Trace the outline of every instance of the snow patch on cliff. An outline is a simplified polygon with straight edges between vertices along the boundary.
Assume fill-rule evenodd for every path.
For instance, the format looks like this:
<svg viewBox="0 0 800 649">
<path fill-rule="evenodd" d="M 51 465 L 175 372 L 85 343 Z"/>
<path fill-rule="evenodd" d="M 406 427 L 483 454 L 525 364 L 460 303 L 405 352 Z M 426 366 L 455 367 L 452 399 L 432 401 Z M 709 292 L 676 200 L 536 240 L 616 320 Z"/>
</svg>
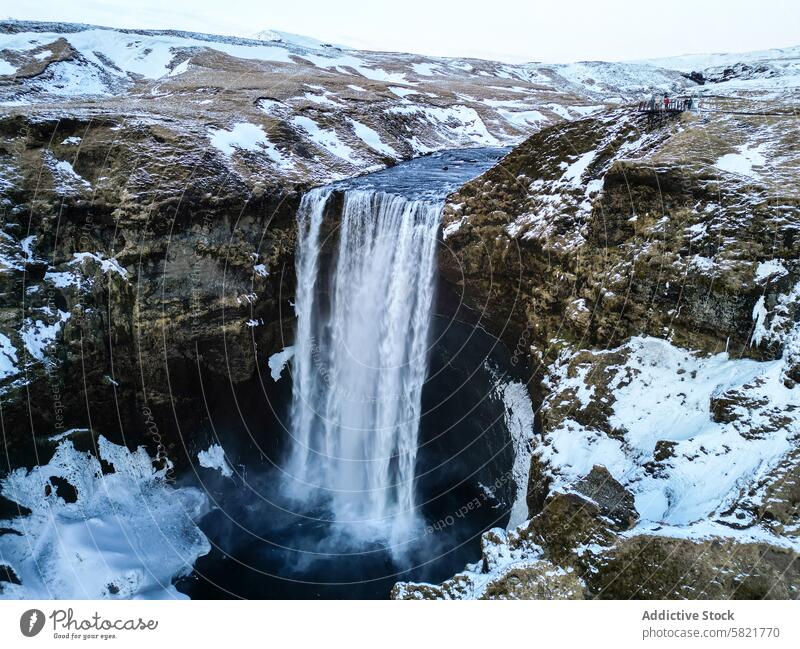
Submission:
<svg viewBox="0 0 800 649">
<path fill-rule="evenodd" d="M 753 167 L 763 168 L 766 163 L 766 159 L 763 153 L 763 146 L 749 147 L 744 145 L 737 147 L 738 153 L 729 153 L 722 156 L 716 161 L 715 166 L 719 169 L 726 172 L 749 177 L 755 179 L 761 176 Z"/>
<path fill-rule="evenodd" d="M 284 169 L 292 169 L 294 166 L 291 160 L 287 159 L 268 138 L 262 127 L 258 125 L 246 122 L 240 122 L 232 125 L 231 129 L 217 128 L 209 129 L 208 134 L 210 143 L 227 157 L 231 157 L 236 150 L 264 153 L 277 167 Z"/>
<path fill-rule="evenodd" d="M 63 325 L 70 317 L 70 313 L 58 310 L 56 319 L 52 322 L 48 323 L 38 319 L 27 318 L 24 322 L 23 326 L 20 332 L 20 336 L 29 354 L 35 359 L 44 362 L 45 360 L 45 354 L 54 342 Z"/>
<path fill-rule="evenodd" d="M 496 394 L 502 401 L 505 407 L 504 420 L 510 435 L 514 451 L 514 462 L 512 468 L 512 474 L 516 488 L 515 499 L 511 509 L 510 517 L 507 527 L 512 529 L 524 522 L 528 514 L 528 508 L 526 499 L 531 460 L 534 429 L 534 416 L 533 407 L 527 387 L 522 381 L 512 381 L 510 382 L 500 382 L 495 385 Z"/>
<path fill-rule="evenodd" d="M 281 351 L 271 355 L 268 360 L 268 365 L 270 369 L 272 379 L 277 382 L 281 377 L 284 368 L 291 360 L 294 356 L 295 346 L 288 346 Z"/>
<path fill-rule="evenodd" d="M 296 116 L 292 119 L 292 123 L 298 128 L 316 145 L 331 154 L 338 157 L 355 166 L 361 166 L 361 161 L 352 148 L 342 141 L 334 130 L 322 128 L 319 124 L 310 118 L 305 116 Z"/>
<path fill-rule="evenodd" d="M 16 375 L 19 371 L 17 366 L 18 358 L 16 349 L 8 337 L 0 332 L 0 380 L 4 379 L 10 376 Z"/>
</svg>

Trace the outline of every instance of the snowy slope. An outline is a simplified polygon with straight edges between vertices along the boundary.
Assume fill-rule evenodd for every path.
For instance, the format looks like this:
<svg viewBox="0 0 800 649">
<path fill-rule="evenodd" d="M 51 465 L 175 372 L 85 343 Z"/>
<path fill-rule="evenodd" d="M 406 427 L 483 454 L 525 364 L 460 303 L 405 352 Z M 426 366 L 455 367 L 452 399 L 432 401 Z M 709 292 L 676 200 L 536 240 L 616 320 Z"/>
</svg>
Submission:
<svg viewBox="0 0 800 649">
<path fill-rule="evenodd" d="M 128 114 L 130 119 L 168 119 L 196 134 L 203 130 L 205 141 L 233 166 L 241 157 L 259 158 L 278 175 L 296 179 L 333 180 L 384 166 L 389 162 L 447 148 L 515 143 L 549 123 L 580 117 L 603 107 L 595 92 L 584 93 L 580 82 L 568 81 L 554 74 L 488 61 L 423 57 L 417 55 L 355 51 L 297 35 L 266 31 L 248 39 L 175 31 L 134 31 L 79 25 L 11 21 L 0 23 L 0 112 L 24 113 L 36 106 L 68 106 L 70 111 L 99 110 L 111 115 Z"/>
<path fill-rule="evenodd" d="M 800 85 L 800 46 L 743 53 L 722 53 L 689 55 L 641 61 L 637 63 L 647 64 L 678 71 L 687 75 L 691 74 L 693 80 L 700 81 L 710 93 L 734 96 L 756 96 L 767 100 L 786 99 L 796 102 L 798 89 Z"/>
<path fill-rule="evenodd" d="M 671 57 L 646 59 L 632 62 L 660 67 L 666 69 L 684 72 L 701 71 L 707 69 L 734 65 L 738 63 L 745 63 L 749 65 L 766 64 L 783 64 L 787 65 L 800 63 L 800 46 L 777 48 L 767 50 L 739 53 L 690 54 Z"/>
</svg>

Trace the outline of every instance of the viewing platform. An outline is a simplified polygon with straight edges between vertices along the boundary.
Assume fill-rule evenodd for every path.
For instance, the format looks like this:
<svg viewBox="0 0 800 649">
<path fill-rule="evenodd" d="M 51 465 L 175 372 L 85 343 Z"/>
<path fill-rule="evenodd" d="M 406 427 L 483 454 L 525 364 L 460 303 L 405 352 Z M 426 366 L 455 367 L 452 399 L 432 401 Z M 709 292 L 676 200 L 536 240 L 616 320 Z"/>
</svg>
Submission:
<svg viewBox="0 0 800 649">
<path fill-rule="evenodd" d="M 652 95 L 647 99 L 639 102 L 636 108 L 638 114 L 646 116 L 648 126 L 651 127 L 659 126 L 668 120 L 685 112 L 699 109 L 699 98 L 694 96 L 682 95 L 671 97 L 666 96 L 662 97 Z"/>
<path fill-rule="evenodd" d="M 690 97 L 676 97 L 678 98 L 654 99 L 639 102 L 637 109 L 638 112 L 646 114 L 662 115 L 667 114 L 677 114 L 689 110 L 696 109 L 698 102 L 696 98 Z"/>
</svg>

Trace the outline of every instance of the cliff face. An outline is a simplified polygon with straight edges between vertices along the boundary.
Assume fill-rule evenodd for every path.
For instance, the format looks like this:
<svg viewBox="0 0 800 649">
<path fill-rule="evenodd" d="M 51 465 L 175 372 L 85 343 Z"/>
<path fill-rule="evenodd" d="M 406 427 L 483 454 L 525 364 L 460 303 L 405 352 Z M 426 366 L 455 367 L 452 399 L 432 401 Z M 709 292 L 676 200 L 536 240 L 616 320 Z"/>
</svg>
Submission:
<svg viewBox="0 0 800 649">
<path fill-rule="evenodd" d="M 294 213 L 300 194 L 291 186 L 263 175 L 258 159 L 240 158 L 233 167 L 224 157 L 211 154 L 190 130 L 165 120 L 43 114 L 8 118 L 1 122 L 4 170 L 14 175 L 5 189 L 1 317 L 9 354 L 3 378 L 6 434 L 14 441 L 50 435 L 74 427 L 117 430 L 137 440 L 155 417 L 162 434 L 176 433 L 170 408 L 184 416 L 200 390 L 199 377 L 235 383 L 252 378 L 258 360 L 283 347 L 281 320 L 291 318 Z"/>
<path fill-rule="evenodd" d="M 762 295 L 768 309 L 793 285 L 793 273 L 758 271 L 762 262 L 796 258 L 798 197 L 791 179 L 798 163 L 791 143 L 798 127 L 793 117 L 719 117 L 717 124 L 690 113 L 665 126 L 649 129 L 644 121 L 621 111 L 540 131 L 513 151 L 501 164 L 454 195 L 445 209 L 444 237 L 448 253 L 442 255 L 443 275 L 468 304 L 514 344 L 523 332 L 543 358 L 552 357 L 562 343 L 613 346 L 635 334 L 668 337 L 673 343 L 710 353 L 728 350 L 733 354 L 762 359 L 779 356 L 780 346 L 765 338 L 752 345 L 753 307 Z M 717 165 L 717 161 L 770 151 L 770 161 L 749 175 L 730 173 Z"/>
<path fill-rule="evenodd" d="M 446 305 L 461 304 L 457 316 L 476 321 L 503 338 L 530 373 L 538 424 L 528 487 L 529 522 L 513 531 L 485 535 L 483 560 L 440 586 L 399 584 L 394 597 L 753 597 L 797 597 L 800 593 L 798 566 L 800 415 L 797 408 L 800 301 L 800 204 L 795 179 L 800 165 L 795 147 L 798 123 L 788 107 L 776 106 L 766 115 L 687 113 L 655 126 L 625 110 L 549 128 L 531 137 L 494 168 L 450 197 L 446 210 L 441 263 Z"/>
</svg>

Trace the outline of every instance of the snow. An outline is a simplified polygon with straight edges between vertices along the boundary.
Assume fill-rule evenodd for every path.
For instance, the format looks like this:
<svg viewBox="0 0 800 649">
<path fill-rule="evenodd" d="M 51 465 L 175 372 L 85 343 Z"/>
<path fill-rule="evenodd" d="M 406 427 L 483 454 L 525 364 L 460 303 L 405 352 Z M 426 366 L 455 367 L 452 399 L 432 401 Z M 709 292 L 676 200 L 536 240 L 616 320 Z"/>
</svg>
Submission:
<svg viewBox="0 0 800 649">
<path fill-rule="evenodd" d="M 190 59 L 186 59 L 181 63 L 176 66 L 169 72 L 168 76 L 172 77 L 181 75 L 187 71 L 189 66 Z"/>
<path fill-rule="evenodd" d="M 762 283 L 768 279 L 777 279 L 788 274 L 788 271 L 783 264 L 781 260 L 775 259 L 760 262 L 756 268 L 755 279 L 756 283 Z"/>
<path fill-rule="evenodd" d="M 105 258 L 102 253 L 81 252 L 73 254 L 73 258 L 68 265 L 79 265 L 87 259 L 91 259 L 100 265 L 101 271 L 105 274 L 112 272 L 118 275 L 124 280 L 128 280 L 128 271 L 123 267 L 119 263 L 115 258 Z"/>
<path fill-rule="evenodd" d="M 198 452 L 197 456 L 200 466 L 205 468 L 217 470 L 225 477 L 229 478 L 233 476 L 233 472 L 225 457 L 224 449 L 219 444 L 213 444 L 205 451 Z"/>
<path fill-rule="evenodd" d="M 370 148 L 377 152 L 395 159 L 397 159 L 401 156 L 393 148 L 382 141 L 378 132 L 367 126 L 351 118 L 347 118 L 353 129 L 355 134 L 361 140 Z"/>
<path fill-rule="evenodd" d="M 59 161 L 55 163 L 56 169 L 61 173 L 68 176 L 72 179 L 76 181 L 84 184 L 90 186 L 88 182 L 76 173 L 72 166 L 70 162 L 64 161 Z"/>
<path fill-rule="evenodd" d="M 86 428 L 71 428 L 55 434 L 48 437 L 48 441 L 55 442 L 59 442 L 76 433 L 86 433 L 91 431 Z"/>
<path fill-rule="evenodd" d="M 572 106 L 568 109 L 571 111 L 582 117 L 590 115 L 606 108 L 602 105 L 591 105 L 589 106 Z"/>
<path fill-rule="evenodd" d="M 20 253 L 21 249 L 18 242 L 14 238 L 0 230 L 0 272 L 17 271 L 23 271 L 25 260 Z"/>
<path fill-rule="evenodd" d="M 766 162 L 761 146 L 750 148 L 745 145 L 737 147 L 739 153 L 733 153 L 725 154 L 716 161 L 715 166 L 719 169 L 723 171 L 753 178 L 759 178 L 760 176 L 753 168 L 754 166 L 759 167 L 763 167 Z"/>
<path fill-rule="evenodd" d="M 271 355 L 268 360 L 268 365 L 270 369 L 272 379 L 277 382 L 281 377 L 283 370 L 287 364 L 294 356 L 294 346 L 288 346 L 281 351 Z"/>
<path fill-rule="evenodd" d="M 262 127 L 251 123 L 241 122 L 233 125 L 230 130 L 222 129 L 209 129 L 209 137 L 212 145 L 219 150 L 225 155 L 231 157 L 237 148 L 249 151 L 257 151 L 268 143 L 267 137 Z"/>
<path fill-rule="evenodd" d="M 337 108 L 342 108 L 343 104 L 337 101 L 331 100 L 328 95 L 331 93 L 325 93 L 321 95 L 309 93 L 305 93 L 303 97 L 305 100 L 309 102 L 332 107 Z"/>
<path fill-rule="evenodd" d="M 113 86 L 109 83 L 108 76 L 102 71 L 88 64 L 78 61 L 59 61 L 48 65 L 48 77 L 42 79 L 35 77 L 27 83 L 30 87 L 50 95 L 66 98 L 88 96 L 108 96 L 114 93 Z"/>
<path fill-rule="evenodd" d="M 800 57 L 800 47 L 791 47 L 741 53 L 722 53 L 690 54 L 671 57 L 650 59 L 642 62 L 663 68 L 685 72 L 700 71 L 708 68 L 729 66 L 744 62 L 750 64 L 761 63 L 769 61 L 792 61 Z"/>
<path fill-rule="evenodd" d="M 317 49 L 325 47 L 332 47 L 339 50 L 346 50 L 350 48 L 340 44 L 331 43 L 306 36 L 278 30 L 269 29 L 260 31 L 254 34 L 253 38 L 257 40 L 268 41 L 288 44 L 310 49 Z"/>
<path fill-rule="evenodd" d="M 71 195 L 92 189 L 91 184 L 76 172 L 70 162 L 63 160 L 58 160 L 49 150 L 44 152 L 43 157 L 43 161 L 52 173 L 55 192 L 60 195 Z"/>
<path fill-rule="evenodd" d="M 0 75 L 8 76 L 16 74 L 17 69 L 12 65 L 0 57 Z"/>
<path fill-rule="evenodd" d="M 63 325 L 70 317 L 70 313 L 58 310 L 58 319 L 49 325 L 41 320 L 26 319 L 20 332 L 20 336 L 29 354 L 34 358 L 43 362 L 45 361 L 45 353 L 55 340 Z"/>
<path fill-rule="evenodd" d="M 389 86 L 388 90 L 400 98 L 404 98 L 410 95 L 419 94 L 419 92 L 415 90 L 407 88 L 395 86 Z"/>
<path fill-rule="evenodd" d="M 499 143 L 496 137 L 489 132 L 485 124 L 474 108 L 458 104 L 445 108 L 410 104 L 391 107 L 387 112 L 391 114 L 407 115 L 428 123 L 439 135 L 448 139 L 452 144 L 468 142 L 485 146 L 497 146 Z M 426 153 L 431 150 L 417 143 L 416 148 L 418 153 Z M 412 137 L 412 147 L 415 141 Z"/>
<path fill-rule="evenodd" d="M 20 241 L 20 245 L 23 252 L 27 261 L 34 261 L 34 254 L 32 248 L 35 243 L 36 239 L 36 235 L 30 235 Z"/>
<path fill-rule="evenodd" d="M 427 63 L 416 63 L 411 66 L 414 73 L 420 76 L 432 76 L 444 74 L 439 65 Z"/>
<path fill-rule="evenodd" d="M 102 253 L 81 252 L 73 254 L 73 258 L 67 264 L 71 267 L 80 267 L 86 260 L 90 260 L 99 265 L 101 271 L 105 274 L 114 273 L 124 280 L 128 281 L 128 272 L 115 258 L 105 258 Z M 80 289 L 84 281 L 84 272 L 81 268 L 71 271 L 60 271 L 48 270 L 43 278 L 57 288 L 67 288 L 74 287 Z M 91 284 L 91 277 L 87 282 Z"/>
<path fill-rule="evenodd" d="M 765 304 L 765 298 L 762 294 L 759 298 L 753 308 L 752 317 L 754 322 L 753 331 L 751 338 L 751 345 L 758 347 L 767 335 L 765 324 L 768 313 Z"/>
<path fill-rule="evenodd" d="M 561 178 L 562 182 L 567 182 L 576 187 L 581 185 L 581 177 L 597 155 L 597 151 L 590 151 L 581 155 L 572 163 L 567 166 Z"/>
<path fill-rule="evenodd" d="M 684 87 L 686 81 L 679 73 L 643 63 L 584 61 L 579 62 L 549 66 L 554 72 L 569 83 L 574 84 L 579 92 L 607 100 L 622 97 L 623 94 L 635 95 L 655 90 L 671 91 Z"/>
<path fill-rule="evenodd" d="M 82 140 L 82 138 L 77 136 L 71 136 L 66 138 L 60 143 L 63 145 L 75 145 L 79 144 Z"/>
<path fill-rule="evenodd" d="M 530 130 L 530 126 L 537 126 L 550 122 L 549 118 L 537 110 L 518 110 L 516 111 L 499 108 L 497 112 L 504 120 L 513 126 L 521 130 L 526 131 Z"/>
<path fill-rule="evenodd" d="M 351 54 L 339 54 L 331 56 L 327 51 L 323 54 L 302 53 L 299 56 L 316 66 L 325 69 L 335 69 L 341 73 L 349 74 L 350 70 L 367 79 L 389 83 L 406 84 L 405 74 L 390 72 L 378 67 L 371 67 L 364 58 Z"/>
<path fill-rule="evenodd" d="M 773 425 L 772 417 L 789 413 L 795 397 L 781 380 L 785 360 L 762 362 L 745 359 L 732 359 L 725 353 L 703 358 L 657 338 L 639 337 L 613 352 L 627 351 L 627 362 L 617 367 L 607 385 L 614 399 L 608 425 L 618 433 L 611 437 L 602 431 L 580 425 L 568 419 L 549 435 L 545 446 L 539 451 L 555 470 L 554 489 L 566 489 L 596 464 L 603 464 L 633 494 L 642 524 L 666 524 L 686 527 L 724 514 L 744 486 L 756 484 L 792 447 L 791 439 L 800 429 L 796 418 L 787 424 Z M 732 421 L 713 421 L 710 401 L 732 390 L 745 396 L 737 404 Z M 673 444 L 672 457 L 655 471 L 646 469 L 658 441 Z M 561 390 L 563 371 L 556 366 L 551 389 Z M 731 536 L 735 530 L 725 527 Z"/>
<path fill-rule="evenodd" d="M 110 29 L 91 28 L 75 32 L 60 33 L 48 32 L 23 32 L 12 34 L 0 34 L 0 48 L 21 52 L 64 38 L 88 61 L 109 74 L 118 76 L 137 75 L 150 79 L 159 79 L 170 73 L 175 50 L 202 47 L 214 49 L 237 58 L 287 63 L 291 62 L 290 53 L 285 47 L 237 42 L 232 39 L 205 40 L 188 36 L 178 36 L 137 33 L 127 33 Z"/>
<path fill-rule="evenodd" d="M 526 525 L 522 525 L 515 529 L 504 530 L 500 528 L 494 528 L 483 534 L 481 540 L 483 560 L 467 565 L 466 568 L 448 581 L 448 587 L 441 592 L 445 599 L 479 599 L 486 591 L 490 584 L 500 579 L 512 570 L 535 566 L 547 566 L 549 574 L 564 574 L 571 572 L 542 562 L 543 549 L 531 539 Z M 413 582 L 399 582 L 396 587 L 401 598 L 407 596 L 409 586 L 421 585 Z"/>
<path fill-rule="evenodd" d="M 280 101 L 264 98 L 258 100 L 257 105 L 263 112 L 273 115 L 275 114 L 279 114 L 287 109 L 287 106 Z"/>
<path fill-rule="evenodd" d="M 0 381 L 10 376 L 16 375 L 19 371 L 16 365 L 18 361 L 17 352 L 10 339 L 0 332 Z"/>
<path fill-rule="evenodd" d="M 459 219 L 453 221 L 443 228 L 443 240 L 447 240 L 451 236 L 457 233 L 465 222 L 467 222 L 467 216 L 463 216 Z"/>
<path fill-rule="evenodd" d="M 185 598 L 172 584 L 175 578 L 189 573 L 196 560 L 210 551 L 210 544 L 196 524 L 208 508 L 206 496 L 195 488 L 174 488 L 165 481 L 170 466 L 155 469 L 152 459 L 142 447 L 132 452 L 100 436 L 97 445 L 100 457 L 77 450 L 70 440 L 61 441 L 48 464 L 30 470 L 16 469 L 0 482 L 0 494 L 31 510 L 31 514 L 0 522 L 0 526 L 15 531 L 0 536 L 0 556 L 20 580 L 20 585 L 3 581 L 0 597 L 16 599 L 158 599 Z M 52 476 L 66 480 L 77 491 L 77 499 L 72 503 L 53 481 Z M 113 468 L 113 472 L 104 472 L 99 457 Z"/>
<path fill-rule="evenodd" d="M 232 125 L 231 130 L 212 128 L 208 131 L 210 143 L 227 157 L 231 157 L 236 150 L 241 150 L 264 153 L 274 163 L 279 167 L 285 169 L 293 168 L 292 162 L 283 156 L 273 143 L 269 141 L 265 132 L 261 126 L 246 122 L 239 122 Z"/>
<path fill-rule="evenodd" d="M 323 149 L 355 166 L 359 166 L 361 162 L 357 156 L 355 151 L 352 149 L 340 139 L 334 130 L 323 129 L 313 120 L 305 116 L 295 116 L 292 120 L 293 124 L 300 129 L 317 145 Z"/>
<path fill-rule="evenodd" d="M 549 109 L 556 114 L 561 117 L 568 120 L 572 118 L 572 114 L 568 108 L 559 104 L 550 103 L 552 104 L 546 104 L 542 107 Z"/>
<path fill-rule="evenodd" d="M 516 487 L 516 493 L 515 500 L 512 506 L 507 529 L 511 530 L 524 522 L 527 518 L 528 508 L 526 499 L 531 461 L 533 436 L 534 432 L 534 416 L 533 407 L 526 385 L 519 381 L 511 381 L 495 385 L 495 391 L 502 400 L 505 407 L 504 420 L 511 437 L 514 450 L 514 461 L 512 469 L 512 473 Z"/>
</svg>

